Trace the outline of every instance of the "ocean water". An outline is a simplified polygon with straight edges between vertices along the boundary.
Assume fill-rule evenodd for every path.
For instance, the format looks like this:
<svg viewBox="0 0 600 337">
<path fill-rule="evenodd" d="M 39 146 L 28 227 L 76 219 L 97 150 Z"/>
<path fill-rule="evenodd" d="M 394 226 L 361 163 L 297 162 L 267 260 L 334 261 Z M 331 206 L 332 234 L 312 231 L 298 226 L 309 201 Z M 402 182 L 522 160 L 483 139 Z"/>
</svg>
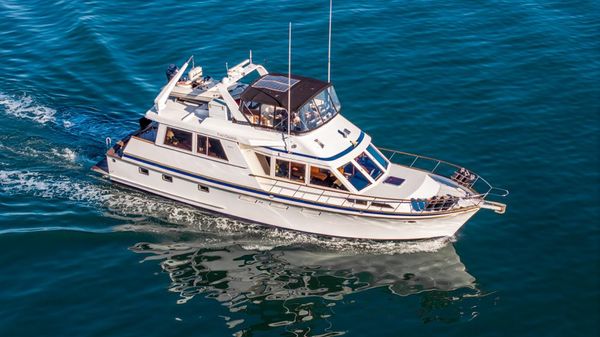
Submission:
<svg viewBox="0 0 600 337">
<path fill-rule="evenodd" d="M 238 64 L 252 48 L 255 60 L 273 71 L 287 72 L 287 24 L 293 21 L 293 73 L 326 79 L 328 1 L 180 1 L 0 0 L 0 336 L 472 336 L 594 336 L 599 334 L 600 306 L 599 202 L 600 58 L 600 6 L 594 1 L 339 1 L 334 3 L 332 77 L 343 105 L 343 114 L 369 133 L 379 146 L 441 158 L 471 168 L 496 185 L 510 190 L 506 215 L 481 210 L 453 239 L 395 243 L 379 243 L 320 238 L 245 224 L 105 182 L 88 170 L 105 152 L 105 137 L 118 138 L 133 130 L 163 84 L 167 64 L 180 63 L 193 54 L 206 73 L 218 78 L 225 74 L 225 63 Z"/>
</svg>

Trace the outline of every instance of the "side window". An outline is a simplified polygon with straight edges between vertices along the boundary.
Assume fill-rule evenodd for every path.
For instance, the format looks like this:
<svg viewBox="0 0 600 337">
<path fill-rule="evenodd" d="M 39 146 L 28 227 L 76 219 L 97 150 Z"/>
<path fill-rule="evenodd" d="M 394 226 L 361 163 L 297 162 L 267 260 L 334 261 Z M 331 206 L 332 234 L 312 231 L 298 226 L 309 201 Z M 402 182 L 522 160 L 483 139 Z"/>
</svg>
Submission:
<svg viewBox="0 0 600 337">
<path fill-rule="evenodd" d="M 276 159 L 275 174 L 276 177 L 280 177 L 284 178 L 289 179 L 289 166 L 290 162 L 288 161 L 283 160 L 279 159 Z"/>
<path fill-rule="evenodd" d="M 363 152 L 358 156 L 354 160 L 375 180 L 377 180 L 383 173 L 381 169 L 376 165 L 374 161 L 369 158 L 367 154 Z"/>
<path fill-rule="evenodd" d="M 347 190 L 343 184 L 336 177 L 329 169 L 316 167 L 310 167 L 310 184 L 332 188 L 336 189 Z"/>
<path fill-rule="evenodd" d="M 376 160 L 381 164 L 381 166 L 387 169 L 389 165 L 389 162 L 385 159 L 386 158 L 382 155 L 376 150 L 372 144 L 370 144 L 367 149 L 367 150 L 371 155 Z"/>
<path fill-rule="evenodd" d="M 305 176 L 306 166 L 307 165 L 294 162 L 291 162 L 290 179 L 296 181 L 304 183 L 305 181 Z"/>
<path fill-rule="evenodd" d="M 248 119 L 250 123 L 254 125 L 258 125 L 260 122 L 260 110 L 261 104 L 253 101 L 246 101 L 248 102 L 244 102 L 244 108 L 243 110 L 244 114 Z"/>
<path fill-rule="evenodd" d="M 207 138 L 206 136 L 198 135 L 197 138 L 197 153 L 206 155 L 207 153 Z"/>
<path fill-rule="evenodd" d="M 371 184 L 369 180 L 350 162 L 345 165 L 338 168 L 338 169 L 351 184 L 359 191 Z"/>
<path fill-rule="evenodd" d="M 275 172 L 275 176 L 300 182 L 305 182 L 306 165 L 301 163 L 291 162 L 285 160 L 277 159 L 276 162 Z"/>
<path fill-rule="evenodd" d="M 271 161 L 271 157 L 258 153 L 256 153 L 257 158 L 263 170 L 265 175 L 269 176 L 270 174 Z"/>
<path fill-rule="evenodd" d="M 227 160 L 227 156 L 226 155 L 223 147 L 220 140 L 212 138 L 208 138 L 208 143 L 207 150 L 208 156 L 215 157 L 220 159 Z"/>
<path fill-rule="evenodd" d="M 268 127 L 272 127 L 274 126 L 274 122 L 275 106 L 266 104 L 262 104 L 260 109 L 261 115 L 261 120 L 260 125 L 263 126 Z"/>
<path fill-rule="evenodd" d="M 165 135 L 164 144 L 170 146 L 189 151 L 192 151 L 192 133 L 172 128 L 168 127 Z"/>
</svg>

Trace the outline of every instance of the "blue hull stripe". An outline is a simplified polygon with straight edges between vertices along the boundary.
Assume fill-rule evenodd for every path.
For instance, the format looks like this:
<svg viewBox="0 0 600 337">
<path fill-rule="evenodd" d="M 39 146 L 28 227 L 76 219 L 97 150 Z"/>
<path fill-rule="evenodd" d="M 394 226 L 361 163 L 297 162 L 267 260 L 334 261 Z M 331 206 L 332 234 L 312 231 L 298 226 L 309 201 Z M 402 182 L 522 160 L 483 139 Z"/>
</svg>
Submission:
<svg viewBox="0 0 600 337">
<path fill-rule="evenodd" d="M 319 160 L 326 161 L 332 161 L 338 159 L 343 156 L 350 152 L 362 142 L 365 136 L 364 132 L 361 131 L 359 136 L 356 141 L 356 145 L 351 145 L 347 148 L 337 154 L 330 157 L 319 157 L 305 154 L 296 152 L 290 152 L 290 154 L 302 157 Z M 279 149 L 271 147 L 263 147 L 270 150 L 283 153 L 289 153 L 285 150 Z"/>
<path fill-rule="evenodd" d="M 124 154 L 123 157 L 144 163 L 156 167 L 200 180 L 223 186 L 269 197 L 272 196 L 276 198 L 320 207 L 340 210 L 352 212 L 357 215 L 367 214 L 382 215 L 398 217 L 416 217 L 431 216 L 427 214 L 397 214 L 364 210 L 358 211 L 356 209 L 332 205 L 323 204 L 281 195 L 270 194 L 261 190 L 245 187 L 197 175 L 150 161 L 126 154 Z"/>
</svg>

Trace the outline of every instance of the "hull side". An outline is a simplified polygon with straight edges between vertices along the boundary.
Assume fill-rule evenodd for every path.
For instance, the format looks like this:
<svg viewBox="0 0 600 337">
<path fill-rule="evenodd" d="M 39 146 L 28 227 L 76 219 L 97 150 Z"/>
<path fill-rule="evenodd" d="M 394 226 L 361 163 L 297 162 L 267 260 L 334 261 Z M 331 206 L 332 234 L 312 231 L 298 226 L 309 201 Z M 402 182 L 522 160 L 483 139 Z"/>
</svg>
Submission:
<svg viewBox="0 0 600 337">
<path fill-rule="evenodd" d="M 381 217 L 347 214 L 287 203 L 265 197 L 241 194 L 185 177 L 180 177 L 170 172 L 162 172 L 153 168 L 146 167 L 148 174 L 141 174 L 139 168 L 144 166 L 112 157 L 109 160 L 109 178 L 113 181 L 194 206 L 237 218 L 281 228 L 327 236 L 360 239 L 383 240 L 412 240 L 453 236 L 469 218 L 473 216 L 479 209 L 473 209 L 463 212 L 427 217 L 423 216 Z M 163 174 L 170 175 L 171 181 L 163 179 Z"/>
</svg>

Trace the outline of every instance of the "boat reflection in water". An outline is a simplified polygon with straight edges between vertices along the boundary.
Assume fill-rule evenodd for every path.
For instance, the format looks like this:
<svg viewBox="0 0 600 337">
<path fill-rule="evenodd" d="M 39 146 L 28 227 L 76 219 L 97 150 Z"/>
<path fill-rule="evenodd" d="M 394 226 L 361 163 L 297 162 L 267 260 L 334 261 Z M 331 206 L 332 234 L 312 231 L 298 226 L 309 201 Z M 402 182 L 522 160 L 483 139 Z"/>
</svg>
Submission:
<svg viewBox="0 0 600 337">
<path fill-rule="evenodd" d="M 261 248 L 255 243 L 210 243 L 211 239 L 200 242 L 179 242 L 171 244 L 139 243 L 130 249 L 136 252 L 152 254 L 143 260 L 159 260 L 162 268 L 172 280 L 168 290 L 179 294 L 178 303 L 183 304 L 196 297 L 215 299 L 228 308 L 233 317 L 224 317 L 229 327 L 239 329 L 238 336 L 247 331 L 279 328 L 301 335 L 306 332 L 336 335 L 344 331 L 334 331 L 335 307 L 354 299 L 349 295 L 375 288 L 389 289 L 392 294 L 403 296 L 419 294 L 420 299 L 419 318 L 424 321 L 438 320 L 449 321 L 473 318 L 477 313 L 468 311 L 472 304 L 459 303 L 467 298 L 477 298 L 479 293 L 475 286 L 475 278 L 467 272 L 452 243 L 439 241 L 432 244 L 439 246 L 433 251 L 425 251 L 405 253 L 389 255 L 375 252 L 358 252 L 346 249 L 341 251 L 310 244 Z M 429 243 L 415 243 L 423 246 Z M 368 295 L 374 298 L 381 295 Z"/>
</svg>

